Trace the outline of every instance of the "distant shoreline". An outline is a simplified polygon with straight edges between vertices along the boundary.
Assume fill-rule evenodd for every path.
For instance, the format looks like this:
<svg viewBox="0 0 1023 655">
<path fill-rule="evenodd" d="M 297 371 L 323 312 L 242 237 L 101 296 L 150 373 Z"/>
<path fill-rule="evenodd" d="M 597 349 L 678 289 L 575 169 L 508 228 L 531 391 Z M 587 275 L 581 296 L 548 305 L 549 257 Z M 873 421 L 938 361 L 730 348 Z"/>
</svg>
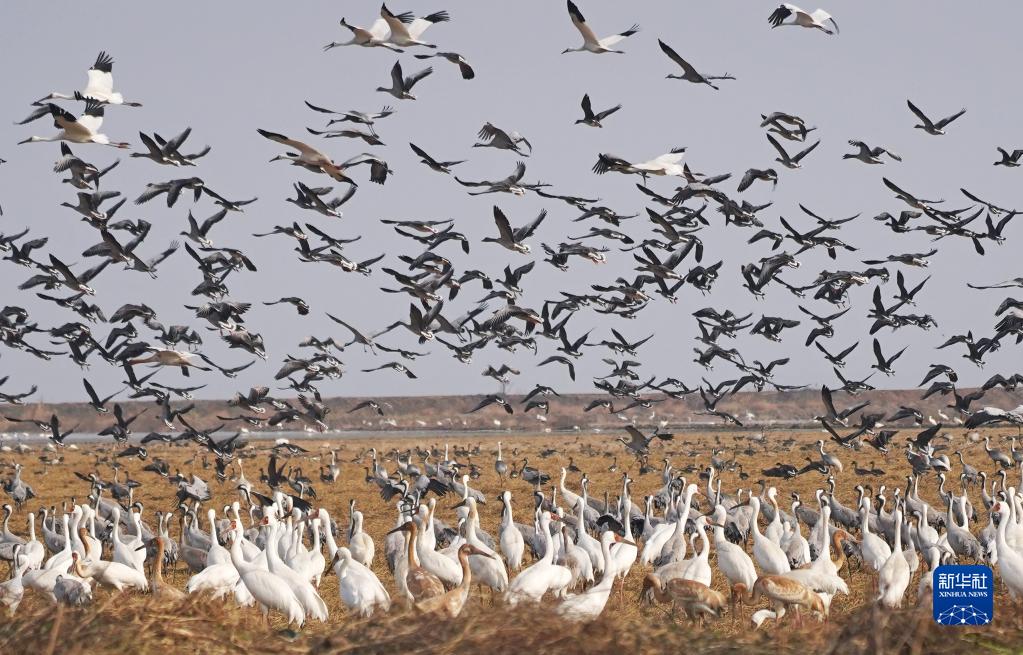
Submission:
<svg viewBox="0 0 1023 655">
<path fill-rule="evenodd" d="M 386 415 L 382 417 L 370 409 L 348 412 L 366 397 L 335 397 L 322 400 L 330 410 L 326 418 L 328 431 L 309 436 L 345 439 L 381 434 L 417 436 L 437 434 L 566 434 L 597 431 L 616 432 L 628 424 L 678 431 L 813 429 L 820 426 L 813 418 L 823 410 L 819 388 L 785 392 L 741 392 L 722 400 L 719 407 L 739 418 L 745 424 L 740 428 L 699 413 L 703 408 L 698 394 L 653 403 L 649 408 L 637 407 L 625 413 L 611 413 L 601 406 L 587 412 L 583 411 L 592 400 L 610 398 L 603 394 L 569 394 L 546 397 L 550 412 L 523 412 L 522 395 L 507 396 L 515 411 L 512 415 L 495 406 L 467 414 L 484 396 L 412 396 L 376 397 Z M 869 401 L 866 412 L 890 415 L 903 405 L 915 407 L 926 417 L 956 429 L 954 410 L 948 408 L 949 398 L 936 394 L 922 401 L 920 389 L 867 391 L 856 396 L 834 391 L 836 406 Z M 256 428 L 242 421 L 225 421 L 218 418 L 253 414 L 228 405 L 226 400 L 186 400 L 174 397 L 171 405 L 176 410 L 193 403 L 196 407 L 186 416 L 190 424 L 205 430 L 224 424 L 222 431 L 232 433 L 244 427 L 255 438 L 305 438 L 298 422 L 277 428 Z M 56 412 L 65 428 L 74 427 L 75 436 L 99 433 L 114 422 L 113 415 L 97 413 L 86 403 L 36 403 L 23 405 L 0 405 L 0 415 L 44 421 Z M 162 422 L 160 406 L 152 402 L 113 400 L 108 407 L 119 401 L 127 416 L 143 413 L 132 426 L 134 439 L 151 432 L 178 433 L 184 428 L 176 422 L 170 429 Z M 1011 409 L 1023 403 L 1023 390 L 1007 391 L 997 388 L 987 391 L 981 404 Z M 40 434 L 36 425 L 12 423 L 0 419 L 0 434 Z M 894 429 L 913 429 L 913 421 L 905 420 L 889 426 Z M 625 407 L 632 398 L 611 399 L 616 407 Z M 272 417 L 274 410 L 269 406 L 262 418 Z M 297 405 L 292 398 L 279 397 Z"/>
</svg>

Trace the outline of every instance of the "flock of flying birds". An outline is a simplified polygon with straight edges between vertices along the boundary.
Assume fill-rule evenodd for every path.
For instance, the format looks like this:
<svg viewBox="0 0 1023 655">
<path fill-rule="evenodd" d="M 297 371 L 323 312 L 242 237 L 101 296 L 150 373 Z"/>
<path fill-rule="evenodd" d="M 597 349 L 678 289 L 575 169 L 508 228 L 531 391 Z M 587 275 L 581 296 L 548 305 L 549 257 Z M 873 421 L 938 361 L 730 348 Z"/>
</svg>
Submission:
<svg viewBox="0 0 1023 655">
<path fill-rule="evenodd" d="M 884 345 L 883 335 L 899 330 L 926 330 L 937 325 L 931 314 L 910 311 L 929 279 L 914 276 L 939 250 L 889 254 L 798 282 L 792 278 L 803 253 L 819 249 L 835 260 L 859 249 L 843 240 L 841 227 L 859 217 L 830 218 L 803 207 L 803 226 L 781 217 L 776 226 L 764 215 L 771 203 L 756 205 L 739 195 L 755 185 L 779 183 L 778 167 L 748 168 L 735 188 L 732 174 L 706 175 L 690 170 L 682 147 L 642 162 L 600 152 L 592 172 L 638 176 L 637 199 L 646 204 L 644 219 L 524 178 L 532 146 L 526 136 L 487 122 L 474 147 L 502 150 L 521 158 L 507 179 L 475 180 L 457 173 L 462 161 L 408 144 L 424 165 L 478 195 L 536 195 L 551 202 L 550 211 L 571 212 L 581 229 L 557 235 L 544 212 L 526 221 L 498 203 L 493 205 L 494 234 L 475 244 L 450 220 L 381 220 L 409 242 L 407 254 L 360 259 L 346 249 L 362 237 L 334 236 L 345 205 L 365 182 L 394 185 L 392 169 L 382 156 L 366 152 L 339 162 L 318 145 L 268 129 L 256 130 L 276 157 L 298 168 L 291 202 L 300 218 L 253 236 L 291 240 L 298 260 L 339 274 L 356 273 L 382 280 L 381 292 L 409 298 L 408 319 L 375 331 L 360 317 L 325 311 L 338 328 L 334 334 L 306 338 L 296 345 L 304 354 L 284 357 L 274 380 L 298 394 L 296 400 L 273 398 L 265 385 L 237 395 L 231 404 L 247 411 L 269 403 L 274 413 L 245 411 L 224 421 L 325 430 L 329 420 L 317 384 L 323 380 L 382 371 L 415 379 L 416 358 L 446 354 L 470 365 L 479 352 L 532 350 L 550 384 L 537 384 L 519 404 L 498 393 L 487 395 L 466 413 L 490 407 L 546 414 L 559 377 L 576 379 L 576 361 L 591 352 L 606 361 L 609 373 L 592 381 L 608 397 L 585 408 L 622 412 L 697 393 L 703 400 L 704 413 L 741 426 L 741 420 L 718 407 L 721 400 L 742 390 L 799 389 L 777 379 L 790 360 L 753 360 L 726 344 L 742 330 L 778 342 L 809 326 L 805 341 L 833 364 L 837 381 L 824 391 L 856 394 L 872 386 L 841 371 L 862 346 L 835 342 L 837 321 L 849 311 L 865 311 L 871 320 L 873 372 L 891 376 L 904 352 Z M 234 378 L 257 360 L 232 364 L 193 323 L 204 323 L 230 350 L 265 360 L 270 356 L 258 329 L 245 321 L 252 302 L 231 297 L 229 284 L 236 276 L 260 274 L 260 266 L 239 247 L 227 247 L 233 215 L 257 199 L 229 199 L 201 176 L 177 177 L 145 185 L 126 212 L 152 201 L 179 208 L 184 197 L 181 238 L 164 247 L 149 243 L 150 222 L 118 216 L 129 198 L 107 184 L 120 161 L 99 163 L 87 146 L 97 144 L 132 150 L 130 157 L 169 170 L 199 167 L 210 146 L 189 153 L 190 128 L 171 138 L 140 132 L 140 149 L 101 133 L 107 112 L 142 106 L 114 90 L 112 57 L 100 52 L 81 91 L 50 94 L 34 103 L 23 125 L 49 117 L 57 131 L 47 136 L 30 136 L 20 143 L 60 142 L 60 155 L 52 169 L 77 191 L 77 201 L 60 203 L 96 230 L 96 242 L 69 263 L 48 250 L 49 238 L 28 227 L 0 235 L 4 266 L 30 271 L 17 289 L 67 310 L 68 323 L 42 326 L 14 302 L 0 309 L 0 344 L 47 360 L 66 356 L 84 369 L 99 359 L 124 370 L 124 387 L 112 393 L 82 381 L 91 406 L 103 413 L 116 398 L 149 399 L 161 406 L 168 428 L 182 422 L 190 406 L 175 406 L 205 384 L 192 385 L 191 371 Z M 750 244 L 768 251 L 739 266 L 744 286 L 755 299 L 784 290 L 806 300 L 798 316 L 755 315 L 710 306 L 692 312 L 700 331 L 694 361 L 708 370 L 721 363 L 735 371 L 727 380 L 690 386 L 680 379 L 643 379 L 639 350 L 650 337 L 629 339 L 611 321 L 636 318 L 649 304 L 712 295 L 724 263 L 704 260 L 706 227 L 720 220 L 728 229 L 747 230 Z M 904 189 L 886 176 L 881 181 L 906 208 L 873 217 L 896 236 L 924 232 L 936 241 L 969 240 L 978 253 L 1005 241 L 1016 212 L 962 190 L 972 205 L 956 209 Z M 147 304 L 125 297 L 113 313 L 102 282 L 117 269 L 156 277 L 161 264 L 171 256 L 191 258 L 197 268 L 190 322 L 166 325 Z M 451 20 L 444 10 L 424 16 L 391 12 L 385 4 L 369 29 L 340 21 L 352 38 L 325 47 L 367 47 L 452 62 L 467 82 L 477 75 L 465 57 L 423 40 L 432 27 Z M 538 259 L 534 254 L 538 240 L 544 263 L 566 272 L 592 262 L 635 271 L 578 293 L 560 291 L 537 308 L 519 302 Z M 777 111 L 762 115 L 761 124 L 782 168 L 794 169 L 813 164 L 814 128 L 803 116 Z M 1010 297 L 995 308 L 995 323 L 985 336 L 955 335 L 938 349 L 955 348 L 977 366 L 993 351 L 1023 341 L 1023 303 Z M 375 127 L 396 111 L 390 105 L 374 112 L 329 109 L 306 102 L 310 110 L 328 119 L 325 127 L 307 131 L 324 139 L 353 139 L 372 149 L 383 145 Z M 977 408 L 984 391 L 960 396 L 954 368 L 937 364 L 925 375 L 932 393 L 948 395 L 965 423 L 1023 422 L 1023 409 Z M 618 53 L 639 26 L 600 39 L 572 0 L 567 12 L 583 43 L 563 53 Z M 822 9 L 811 13 L 785 3 L 770 15 L 769 25 L 802 27 L 837 35 L 837 22 Z M 399 59 L 392 68 L 390 85 L 377 88 L 398 101 L 412 100 L 433 67 L 406 74 Z M 657 41 L 676 69 L 667 77 L 712 86 L 735 77 L 698 72 L 667 43 Z M 473 248 L 506 252 L 503 272 L 458 268 L 457 256 Z M 852 139 L 847 158 L 873 166 L 903 160 L 888 148 Z M 919 129 L 936 138 L 953 128 L 965 109 L 937 121 L 907 101 Z M 621 104 L 597 111 L 585 94 L 578 124 L 596 128 L 613 119 Z M 341 353 L 354 346 L 381 356 L 378 365 L 356 371 L 345 370 Z M 0 380 L 0 401 L 23 404 L 38 388 L 18 388 L 8 376 Z M 305 317 L 315 310 L 298 295 L 259 300 Z M 59 445 L 70 432 L 56 414 L 38 425 Z M 482 374 L 504 385 L 521 372 L 507 365 L 486 367 Z M 646 184 L 655 176 L 678 179 L 674 193 L 663 195 Z M 851 290 L 873 286 L 871 304 L 859 310 L 851 304 Z M 113 403 L 117 420 L 109 433 L 124 439 L 130 431 L 120 404 Z M 1000 149 L 999 166 L 1019 167 L 1023 151 Z M 994 376 L 987 385 L 1015 389 L 1020 375 Z M 969 284 L 978 289 L 1023 287 L 1023 277 L 991 284 Z M 585 327 L 576 315 L 593 312 L 602 326 Z M 383 414 L 382 403 L 370 400 L 355 407 Z M 824 422 L 848 421 L 831 407 Z M 485 296 L 453 310 L 481 288 Z M 180 372 L 184 379 L 176 383 L 161 368 Z M 319 185 L 320 174 L 343 186 Z M 7 422 L 25 421 L 8 410 Z"/>
<path fill-rule="evenodd" d="M 45 360 L 66 356 L 84 369 L 100 359 L 122 370 L 124 388 L 99 390 L 83 378 L 88 405 L 114 422 L 99 434 L 127 443 L 134 420 L 117 398 L 145 399 L 158 405 L 167 430 L 182 428 L 180 437 L 153 432 L 118 455 L 145 458 L 148 441 L 194 440 L 214 453 L 220 480 L 241 441 L 213 437 L 229 423 L 326 431 L 329 418 L 317 384 L 347 374 L 340 356 L 357 347 L 381 358 L 361 375 L 382 371 L 415 379 L 413 364 L 426 346 L 471 365 L 478 352 L 531 350 L 551 379 L 517 400 L 493 393 L 465 411 L 525 412 L 545 416 L 559 376 L 576 380 L 576 363 L 588 353 L 600 354 L 609 371 L 592 382 L 604 395 L 583 409 L 623 413 L 697 393 L 705 414 L 741 426 L 719 403 L 740 391 L 804 389 L 775 379 L 790 361 L 750 359 L 725 342 L 744 331 L 774 342 L 796 338 L 832 363 L 838 384 L 822 385 L 820 423 L 840 446 L 888 451 L 896 430 L 876 430 L 886 422 L 926 422 L 920 409 L 906 405 L 890 416 L 863 413 L 869 402 L 837 406 L 838 393 L 854 396 L 868 389 L 872 374 L 892 375 L 904 352 L 883 345 L 882 335 L 936 327 L 933 316 L 911 310 L 929 280 L 915 276 L 939 251 L 895 253 L 794 282 L 800 254 L 819 249 L 835 260 L 859 249 L 841 239 L 841 228 L 859 217 L 828 218 L 800 205 L 808 227 L 766 220 L 766 208 L 739 196 L 755 185 L 780 181 L 776 168 L 749 168 L 734 188 L 732 174 L 706 175 L 690 170 L 682 147 L 642 162 L 600 152 L 593 173 L 640 176 L 637 199 L 646 203 L 645 220 L 526 179 L 524 161 L 504 180 L 472 180 L 455 172 L 464 162 L 408 144 L 423 164 L 474 194 L 539 195 L 586 227 L 582 235 L 555 235 L 544 211 L 528 222 L 493 204 L 494 234 L 475 244 L 451 220 L 381 220 L 409 242 L 409 254 L 361 259 L 346 252 L 359 239 L 332 235 L 360 183 L 394 184 L 387 160 L 367 152 L 340 162 L 306 141 L 264 128 L 252 142 L 282 151 L 273 158 L 299 168 L 291 202 L 304 217 L 252 236 L 289 240 L 299 261 L 384 280 L 381 292 L 409 298 L 408 318 L 375 332 L 350 315 L 326 314 L 339 331 L 301 340 L 302 357 L 286 356 L 274 378 L 298 398 L 276 398 L 266 385 L 235 394 L 216 427 L 195 426 L 185 401 L 204 386 L 191 375 L 235 377 L 269 353 L 259 332 L 245 320 L 252 303 L 231 298 L 228 282 L 262 270 L 242 249 L 224 245 L 232 218 L 257 199 L 228 199 L 198 175 L 147 184 L 132 203 L 165 202 L 169 209 L 191 201 L 177 240 L 162 250 L 149 244 L 150 222 L 116 216 L 128 199 L 107 186 L 113 163 L 94 163 L 88 144 L 113 146 L 168 170 L 199 167 L 210 146 L 188 153 L 189 128 L 172 138 L 140 133 L 141 149 L 101 133 L 106 111 L 140 106 L 114 90 L 111 56 L 99 53 L 83 90 L 40 98 L 21 125 L 49 116 L 58 132 L 21 143 L 62 142 L 54 171 L 78 191 L 76 202 L 61 202 L 96 231 L 96 241 L 70 264 L 47 250 L 50 238 L 23 229 L 0 235 L 4 266 L 30 270 L 18 289 L 65 309 L 69 322 L 44 327 L 17 303 L 0 308 L 0 344 Z M 969 532 L 966 497 L 943 492 L 948 455 L 936 455 L 939 424 L 910 439 L 906 452 L 917 477 L 939 470 L 948 523 L 940 539 L 915 491 L 896 496 L 895 512 L 873 511 L 862 486 L 855 511 L 819 490 L 820 514 L 793 503 L 792 513 L 813 528 L 814 562 L 797 520 L 782 519 L 773 487 L 744 503 L 715 489 L 710 468 L 706 498 L 716 500 L 713 512 L 694 521 L 704 546 L 687 561 L 685 531 L 696 484 L 680 484 L 665 459 L 664 487 L 641 520 L 633 510 L 625 475 L 618 519 L 606 500 L 601 524 L 590 501 L 567 490 L 562 468 L 561 498 L 583 525 L 608 527 L 598 540 L 578 529 L 576 542 L 551 532 L 551 513 L 538 512 L 538 529 L 513 523 L 509 491 L 504 491 L 500 547 L 513 571 L 521 567 L 524 536 L 540 560 L 510 581 L 493 539 L 477 535 L 479 494 L 440 463 L 425 475 L 398 455 L 402 479 L 394 480 L 374 457 L 366 480 L 377 484 L 385 501 L 400 496 L 403 520 L 387 539 L 387 555 L 407 568 L 398 588 L 422 610 L 457 616 L 465 602 L 471 576 L 516 602 L 564 592 L 578 571 L 553 563 L 553 551 L 604 571 L 600 582 L 557 606 L 569 618 L 590 619 L 602 612 L 615 579 L 626 575 L 637 557 L 645 564 L 666 558 L 675 578 L 647 577 L 643 592 L 681 602 L 691 615 L 717 614 L 725 600 L 710 589 L 708 528 L 713 530 L 718 565 L 740 603 L 745 592 L 771 599 L 774 609 L 755 613 L 754 622 L 800 607 L 827 615 L 823 599 L 846 585 L 838 575 L 852 535 L 828 529 L 831 512 L 842 527 L 861 530 L 859 556 L 878 573 L 879 602 L 897 608 L 908 584 L 910 560 L 901 550 L 910 510 L 919 520 L 913 533 L 932 566 L 947 556 L 978 559 L 993 551 Z M 373 542 L 362 530 L 362 513 L 350 507 L 349 548 L 335 546 L 330 518 L 303 499 L 305 485 L 287 477 L 273 456 L 263 477 L 274 495 L 264 497 L 239 475 L 238 490 L 262 509 L 261 527 L 244 532 L 236 502 L 225 525 L 209 509 L 210 535 L 198 531 L 195 511 L 181 542 L 181 558 L 200 550 L 188 588 L 236 594 L 301 624 L 308 617 L 326 619 L 326 607 L 315 589 L 327 564 L 319 550 L 321 525 L 345 604 L 363 614 L 391 601 L 372 570 Z M 650 304 L 712 295 L 724 263 L 704 261 L 706 230 L 714 221 L 749 234 L 748 243 L 770 251 L 740 266 L 743 285 L 755 299 L 784 290 L 817 305 L 789 318 L 706 307 L 692 312 L 700 331 L 694 362 L 708 370 L 724 364 L 735 374 L 720 382 L 643 379 L 640 350 L 653 335 L 631 340 L 615 327 L 584 328 L 576 314 L 592 311 L 608 322 L 634 318 Z M 8 561 L 31 560 L 25 583 L 75 603 L 81 580 L 182 596 L 161 579 L 166 533 L 162 516 L 158 537 L 144 543 L 141 514 L 126 509 L 135 527 L 130 540 L 119 541 L 120 510 L 97 495 L 106 484 L 86 475 L 97 494 L 94 505 L 112 521 L 113 562 L 103 562 L 90 551 L 102 545 L 87 529 L 97 511 L 86 505 L 65 514 L 63 542 L 43 515 L 43 536 L 54 555 L 45 566 L 31 515 L 32 540 L 14 540 L 6 527 L 13 509 L 6 505 L 0 552 Z M 978 253 L 1004 242 L 1016 212 L 961 190 L 972 205 L 956 210 L 905 190 L 886 176 L 881 181 L 907 209 L 873 217 L 896 236 L 922 232 L 935 240 L 968 240 Z M 187 310 L 230 350 L 245 353 L 248 362 L 231 364 L 193 324 L 163 324 L 151 307 L 126 297 L 109 316 L 93 299 L 109 302 L 102 283 L 116 269 L 154 277 L 171 256 L 189 257 L 198 269 Z M 325 47 L 359 46 L 446 60 L 469 82 L 477 75 L 466 58 L 422 40 L 431 26 L 451 20 L 447 12 L 394 14 L 385 4 L 370 29 L 340 21 L 352 38 Z M 978 407 L 990 388 L 1017 389 L 1023 374 L 993 375 L 980 389 L 962 394 L 954 367 L 935 363 L 923 376 L 924 398 L 940 393 L 966 428 L 1008 423 L 1023 428 L 1023 408 Z M 634 273 L 578 293 L 560 291 L 538 309 L 520 304 L 539 237 L 543 263 L 564 271 L 594 263 L 633 267 Z M 1023 591 L 1023 558 L 1009 546 L 1022 539 L 1014 494 L 1003 475 L 1019 461 L 985 443 L 985 450 L 1002 471 L 1000 496 L 1011 512 L 991 499 L 993 521 L 984 543 L 995 543 L 1002 577 L 1015 594 Z M 954 335 L 943 344 L 979 367 L 992 352 L 1023 342 L 1023 302 L 1006 297 L 985 336 Z M 778 111 L 762 115 L 761 127 L 785 169 L 811 165 L 819 140 L 807 144 L 816 128 L 799 115 Z M 465 535 L 448 558 L 435 549 L 433 504 L 403 504 L 442 483 L 463 496 L 460 509 Z M 375 126 L 396 111 L 331 110 L 306 102 L 310 111 L 330 117 L 313 136 L 359 140 L 369 149 L 384 146 Z M 861 343 L 834 342 L 837 322 L 848 312 L 867 311 L 874 372 L 860 380 L 841 372 Z M 575 3 L 567 0 L 568 15 L 583 43 L 563 52 L 618 53 L 639 26 L 599 39 Z M 794 26 L 838 35 L 838 24 L 829 14 L 783 4 L 768 17 L 771 27 Z M 504 150 L 524 159 L 534 154 L 527 137 L 486 122 L 474 147 Z M 667 77 L 716 88 L 734 75 L 700 73 L 667 43 L 657 43 L 677 69 Z M 399 59 L 381 92 L 405 102 L 434 71 L 431 66 L 406 76 Z M 35 424 L 58 447 L 74 432 L 55 414 L 44 421 L 3 409 L 8 425 Z M 461 270 L 455 261 L 473 248 L 507 252 L 504 271 Z M 903 160 L 889 148 L 852 139 L 845 158 L 875 166 Z M 653 440 L 673 437 L 629 426 L 620 440 L 628 451 L 645 457 Z M 921 131 L 941 137 L 967 110 L 935 120 L 907 101 Z M 600 128 L 622 105 L 596 110 L 584 94 L 578 125 Z M 0 377 L 0 402 L 22 405 L 37 392 Z M 211 499 L 204 481 L 178 479 L 182 503 Z M 299 296 L 258 300 L 304 317 L 315 310 Z M 17 469 L 4 488 L 19 506 L 33 496 Z M 506 364 L 486 367 L 481 374 L 504 385 L 521 372 Z M 842 465 L 819 441 L 821 459 L 808 467 L 826 474 Z M 675 193 L 665 196 L 646 185 L 652 177 L 677 178 Z M 996 166 L 1020 167 L 1023 150 L 1000 149 Z M 12 584 L 23 576 L 18 566 L 13 580 L 0 586 L 0 601 L 17 607 Z M 1023 288 L 1022 278 L 968 286 L 977 289 Z M 550 481 L 525 463 L 515 474 L 536 485 Z M 300 545 L 285 566 L 277 557 L 281 538 Z M 869 306 L 857 309 L 850 296 L 857 287 L 872 288 Z M 349 410 L 385 414 L 385 403 L 367 399 Z M 143 569 L 148 544 L 154 544 L 155 573 L 150 584 Z M 790 478 L 805 471 L 780 463 L 767 477 Z M 649 509 L 656 501 L 675 517 L 657 525 Z M 751 533 L 760 576 L 740 545 Z M 486 297 L 452 312 L 479 285 Z M 499 446 L 495 470 L 503 479 L 510 471 Z M 757 523 L 762 501 L 770 522 L 763 536 Z M 302 547 L 304 525 L 314 533 L 314 551 Z M 219 543 L 216 528 L 231 534 L 230 552 Z M 299 519 L 282 524 L 277 515 L 290 507 Z M 336 459 L 320 478 L 337 481 Z M 960 457 L 964 478 L 981 476 Z M 317 185 L 318 174 L 344 186 Z M 643 553 L 631 539 L 635 532 L 644 538 Z M 300 496 L 281 493 L 289 482 Z"/>
</svg>

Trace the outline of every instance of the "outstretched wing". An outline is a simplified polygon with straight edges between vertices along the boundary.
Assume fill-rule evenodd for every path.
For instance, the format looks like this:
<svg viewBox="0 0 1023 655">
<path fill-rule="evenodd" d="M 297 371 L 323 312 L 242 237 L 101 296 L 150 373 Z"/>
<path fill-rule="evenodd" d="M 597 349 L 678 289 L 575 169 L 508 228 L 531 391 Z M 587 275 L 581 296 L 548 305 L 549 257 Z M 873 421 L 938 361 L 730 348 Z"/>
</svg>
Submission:
<svg viewBox="0 0 1023 655">
<path fill-rule="evenodd" d="M 699 74 L 694 67 L 685 60 L 675 51 L 669 46 L 659 39 L 658 42 L 660 48 L 669 58 L 682 68 L 686 75 L 693 76 L 699 76 Z"/>
</svg>

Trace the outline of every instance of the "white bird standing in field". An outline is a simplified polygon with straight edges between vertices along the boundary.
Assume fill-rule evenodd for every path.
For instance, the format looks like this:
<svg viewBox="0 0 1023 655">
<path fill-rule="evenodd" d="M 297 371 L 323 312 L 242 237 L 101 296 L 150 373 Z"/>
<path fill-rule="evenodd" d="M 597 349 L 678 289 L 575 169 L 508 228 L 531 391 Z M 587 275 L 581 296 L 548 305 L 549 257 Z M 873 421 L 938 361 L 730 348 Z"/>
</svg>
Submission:
<svg viewBox="0 0 1023 655">
<path fill-rule="evenodd" d="M 910 581 L 911 575 L 910 569 L 902 548 L 901 509 L 897 507 L 894 513 L 895 535 L 892 553 L 882 566 L 879 572 L 878 579 L 879 593 L 877 600 L 884 606 L 894 610 L 901 607 L 903 597 Z"/>
<path fill-rule="evenodd" d="M 349 548 L 354 560 L 362 564 L 367 567 L 371 567 L 374 558 L 375 550 L 374 542 L 371 536 L 363 530 L 364 516 L 362 512 L 353 509 L 352 514 L 352 533 L 349 539 Z"/>
<path fill-rule="evenodd" d="M 727 512 L 723 506 L 719 504 L 715 506 L 713 517 L 714 539 L 718 569 L 729 580 L 729 588 L 733 590 L 731 597 L 731 604 L 742 603 L 743 593 L 735 594 L 736 584 L 743 585 L 742 589 L 751 590 L 757 578 L 757 573 L 753 562 L 742 546 L 732 543 L 725 538 L 724 523 L 727 518 Z"/>
<path fill-rule="evenodd" d="M 572 621 L 588 621 L 597 618 L 603 611 L 607 604 L 617 574 L 612 565 L 605 568 L 600 582 L 581 593 L 570 595 L 556 607 L 556 612 Z M 613 531 L 606 531 L 601 534 L 600 544 L 603 555 L 605 561 L 611 562 L 610 543 L 621 540 Z"/>
<path fill-rule="evenodd" d="M 554 543 L 550 533 L 552 518 L 548 512 L 543 512 L 538 523 L 539 533 L 545 544 L 545 549 L 543 557 L 511 580 L 506 597 L 511 606 L 524 601 L 537 603 L 548 591 L 552 591 L 557 595 L 562 595 L 571 581 L 572 575 L 569 569 L 554 563 Z"/>
<path fill-rule="evenodd" d="M 339 547 L 332 558 L 331 565 L 339 580 L 339 593 L 343 604 L 362 617 L 370 617 L 378 608 L 386 613 L 390 608 L 390 597 L 378 578 L 371 570 L 354 559 L 350 551 L 344 547 Z"/>
<path fill-rule="evenodd" d="M 883 565 L 891 556 L 892 552 L 890 546 L 879 536 L 870 531 L 868 507 L 870 502 L 864 497 L 860 509 L 860 523 L 862 532 L 860 548 L 864 562 L 876 570 L 880 570 Z"/>
<path fill-rule="evenodd" d="M 783 550 L 760 531 L 758 520 L 760 509 L 760 499 L 756 496 L 752 496 L 749 502 L 753 509 L 751 525 L 753 532 L 753 554 L 754 558 L 764 573 L 775 575 L 786 573 L 791 569 L 786 555 Z"/>
<path fill-rule="evenodd" d="M 246 561 L 241 548 L 241 540 L 238 522 L 232 520 L 229 534 L 231 559 L 240 576 L 241 583 L 260 606 L 264 616 L 268 616 L 270 610 L 277 610 L 283 615 L 289 624 L 295 623 L 301 626 L 305 620 L 305 613 L 301 604 L 284 580 L 256 564 Z"/>
<path fill-rule="evenodd" d="M 502 506 L 501 523 L 499 534 L 499 544 L 509 568 L 513 571 L 521 570 L 524 551 L 524 540 L 522 534 L 516 526 L 514 522 L 511 500 L 511 493 L 507 490 L 501 493 Z"/>
</svg>

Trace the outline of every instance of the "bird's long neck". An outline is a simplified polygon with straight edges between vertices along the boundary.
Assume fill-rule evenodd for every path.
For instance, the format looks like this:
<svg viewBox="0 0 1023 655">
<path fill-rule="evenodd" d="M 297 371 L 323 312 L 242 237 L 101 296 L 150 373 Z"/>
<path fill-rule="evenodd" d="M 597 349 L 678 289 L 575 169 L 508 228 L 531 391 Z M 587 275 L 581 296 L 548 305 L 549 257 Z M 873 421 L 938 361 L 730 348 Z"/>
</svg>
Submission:
<svg viewBox="0 0 1023 655">
<path fill-rule="evenodd" d="M 86 528 L 80 526 L 79 531 L 79 537 L 83 544 L 84 554 L 87 559 L 91 556 L 91 546 Z"/>
<path fill-rule="evenodd" d="M 411 525 L 407 535 L 407 556 L 409 569 L 416 569 L 421 567 L 416 547 L 417 545 L 418 533 L 418 529 L 414 521 L 410 521 Z"/>
<path fill-rule="evenodd" d="M 550 522 L 541 520 L 540 525 L 545 545 L 545 551 L 543 559 L 547 564 L 553 563 L 554 557 L 554 540 L 550 531 Z"/>
<path fill-rule="evenodd" d="M 667 590 L 660 578 L 652 574 L 649 574 L 644 581 L 644 588 L 652 591 L 655 598 L 658 602 L 666 602 L 672 599 L 670 594 Z"/>
<path fill-rule="evenodd" d="M 229 552 L 232 563 L 240 573 L 246 573 L 253 569 L 253 565 L 246 561 L 241 549 L 240 537 L 236 533 L 231 541 Z M 270 548 L 268 543 L 267 549 L 269 552 Z"/>
<path fill-rule="evenodd" d="M 338 548 L 331 529 L 328 515 L 324 510 L 322 519 L 325 526 L 324 537 L 327 544 L 327 548 L 329 556 L 332 560 L 337 552 Z"/>
<path fill-rule="evenodd" d="M 760 531 L 758 522 L 760 511 L 760 504 L 758 500 L 754 498 L 753 503 L 753 513 L 751 522 L 752 526 L 755 536 L 759 537 L 762 536 Z"/>
<path fill-rule="evenodd" d="M 901 537 L 902 533 L 902 519 L 901 513 L 896 509 L 895 533 L 893 553 L 902 553 L 902 541 Z"/>
<path fill-rule="evenodd" d="M 616 577 L 615 562 L 611 556 L 609 543 L 606 539 L 602 538 L 600 542 L 602 556 L 605 563 L 605 568 L 600 583 L 597 585 L 601 587 L 610 587 Z"/>
<path fill-rule="evenodd" d="M 463 593 L 468 593 L 471 586 L 471 569 L 469 564 L 468 553 L 461 550 L 459 550 L 459 561 L 462 571 L 462 579 L 459 585 L 459 590 Z"/>
<path fill-rule="evenodd" d="M 157 537 L 156 542 L 156 558 L 154 564 L 154 580 L 162 587 L 164 583 L 162 572 L 165 546 L 162 537 Z"/>
</svg>

